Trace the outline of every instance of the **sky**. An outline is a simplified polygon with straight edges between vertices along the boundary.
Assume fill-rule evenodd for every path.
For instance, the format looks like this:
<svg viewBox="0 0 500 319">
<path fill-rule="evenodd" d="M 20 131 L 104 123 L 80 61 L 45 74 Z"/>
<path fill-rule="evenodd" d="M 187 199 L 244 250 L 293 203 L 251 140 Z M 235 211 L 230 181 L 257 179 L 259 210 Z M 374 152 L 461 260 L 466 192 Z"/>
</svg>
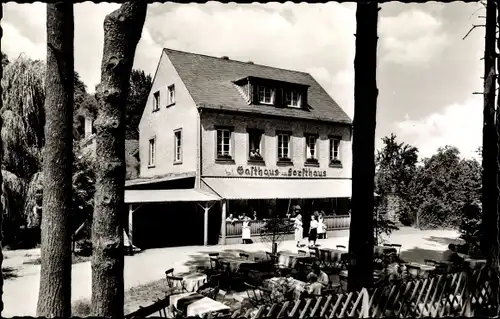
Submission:
<svg viewBox="0 0 500 319">
<path fill-rule="evenodd" d="M 401 141 L 418 147 L 422 158 L 430 156 L 439 148 L 448 145 L 457 146 L 465 158 L 475 156 L 482 139 L 482 95 L 473 93 L 482 91 L 484 28 L 476 28 L 467 38 L 463 39 L 473 24 L 482 24 L 481 16 L 486 12 L 481 4 L 456 2 L 447 4 L 432 2 L 424 4 L 404 4 L 396 2 L 383 4 L 379 12 L 377 84 L 379 89 L 376 138 L 376 148 L 382 147 L 381 138 L 392 133 Z M 134 67 L 154 75 L 162 47 L 216 56 L 228 56 L 232 59 L 309 72 L 353 119 L 354 111 L 354 89 L 355 19 L 356 5 L 351 3 L 301 4 L 286 3 L 256 4 L 224 4 L 209 2 L 205 4 L 182 4 L 170 3 L 149 5 L 142 36 L 136 51 Z M 3 3 L 4 16 L 1 22 L 3 29 L 2 50 L 12 61 L 23 52 L 33 59 L 46 59 L 46 16 L 45 3 L 25 4 Z M 86 2 L 75 5 L 75 69 L 91 92 L 99 82 L 103 42 L 103 22 L 106 15 L 119 7 L 119 4 Z"/>
</svg>

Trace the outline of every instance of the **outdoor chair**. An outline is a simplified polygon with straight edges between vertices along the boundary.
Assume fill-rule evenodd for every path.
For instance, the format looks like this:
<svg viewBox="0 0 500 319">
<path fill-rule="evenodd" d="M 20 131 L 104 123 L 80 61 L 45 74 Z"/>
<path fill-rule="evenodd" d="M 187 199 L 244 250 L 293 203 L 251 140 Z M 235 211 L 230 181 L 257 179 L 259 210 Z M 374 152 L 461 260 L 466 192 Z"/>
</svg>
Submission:
<svg viewBox="0 0 500 319">
<path fill-rule="evenodd" d="M 240 257 L 245 259 L 248 260 L 249 260 L 249 256 L 250 257 L 248 253 L 239 253 L 239 255 Z"/>
<path fill-rule="evenodd" d="M 254 307 L 258 307 L 262 305 L 268 305 L 272 303 L 271 295 L 272 291 L 271 290 L 264 287 L 257 287 L 248 283 L 245 282 L 245 284 L 249 301 Z"/>
<path fill-rule="evenodd" d="M 222 283 L 224 288 L 225 288 L 229 291 L 233 290 L 233 288 L 237 287 L 237 289 L 242 282 L 244 278 L 243 274 L 239 271 L 232 271 L 230 262 L 226 261 L 220 261 L 221 269 L 222 273 L 221 280 Z"/>
<path fill-rule="evenodd" d="M 221 302 L 224 300 L 226 293 L 225 291 L 220 289 L 220 284 L 222 276 L 221 274 L 216 274 L 218 275 L 213 275 L 209 277 L 207 283 L 200 287 L 197 292 L 205 296 L 214 300 L 217 300 L 217 297 L 219 294 L 223 296 Z"/>
<path fill-rule="evenodd" d="M 313 259 L 317 260 L 319 257 L 319 249 L 316 247 L 309 247 L 309 254 Z"/>
<path fill-rule="evenodd" d="M 266 255 L 268 259 L 269 260 L 273 262 L 273 263 L 277 263 L 278 257 L 279 259 L 279 254 L 274 254 L 266 251 Z"/>
<path fill-rule="evenodd" d="M 392 244 L 391 246 L 397 250 L 397 255 L 399 256 L 401 252 L 402 245 L 400 244 Z"/>
<path fill-rule="evenodd" d="M 173 267 L 165 272 L 167 284 L 167 292 L 166 290 L 167 295 L 171 295 L 177 293 L 188 292 L 184 285 L 184 283 L 183 278 L 174 276 L 173 274 L 174 270 Z"/>
<path fill-rule="evenodd" d="M 329 295 L 338 294 L 342 294 L 343 292 L 342 284 L 340 282 L 338 283 L 334 283 L 330 281 L 329 285 L 325 287 L 322 291 L 322 295 Z"/>
<path fill-rule="evenodd" d="M 155 317 L 167 318 L 167 312 L 170 312 L 166 309 L 172 310 L 176 310 L 169 306 L 169 299 L 168 297 L 164 299 L 159 299 L 154 303 L 150 305 L 145 307 L 139 306 L 139 309 L 135 311 L 124 316 L 125 319 L 142 318 L 148 317 L 157 314 Z"/>
<path fill-rule="evenodd" d="M 307 256 L 307 252 L 305 250 L 299 249 L 298 251 L 298 255 L 301 256 Z"/>
</svg>

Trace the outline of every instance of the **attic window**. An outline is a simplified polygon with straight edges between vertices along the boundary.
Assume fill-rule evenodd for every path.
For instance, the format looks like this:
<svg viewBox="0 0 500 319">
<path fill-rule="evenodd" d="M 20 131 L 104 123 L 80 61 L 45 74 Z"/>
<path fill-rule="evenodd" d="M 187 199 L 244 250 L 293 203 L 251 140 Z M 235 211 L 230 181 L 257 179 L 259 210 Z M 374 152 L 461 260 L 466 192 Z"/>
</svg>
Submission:
<svg viewBox="0 0 500 319">
<path fill-rule="evenodd" d="M 285 96 L 286 100 L 287 106 L 296 108 L 300 108 L 301 106 L 301 95 L 298 91 L 294 90 L 290 91 L 287 91 Z"/>
<path fill-rule="evenodd" d="M 168 87 L 168 102 L 167 106 L 169 106 L 175 104 L 175 85 L 173 84 L 169 86 Z"/>
<path fill-rule="evenodd" d="M 263 104 L 274 104 L 274 100 L 275 90 L 272 88 L 264 86 L 259 86 L 259 102 Z"/>
<path fill-rule="evenodd" d="M 160 100 L 160 93 L 161 92 L 157 91 L 153 94 L 154 101 L 153 102 L 153 112 L 157 111 L 159 110 Z"/>
</svg>

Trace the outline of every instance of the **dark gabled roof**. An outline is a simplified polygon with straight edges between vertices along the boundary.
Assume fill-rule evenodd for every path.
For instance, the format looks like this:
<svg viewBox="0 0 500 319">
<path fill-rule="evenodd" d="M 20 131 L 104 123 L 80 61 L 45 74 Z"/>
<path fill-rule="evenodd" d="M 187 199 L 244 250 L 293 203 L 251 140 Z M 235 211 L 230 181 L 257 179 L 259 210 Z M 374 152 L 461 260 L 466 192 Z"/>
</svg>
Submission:
<svg viewBox="0 0 500 319">
<path fill-rule="evenodd" d="M 351 124 L 352 120 L 348 116 L 311 75 L 307 73 L 220 58 L 168 49 L 163 49 L 166 53 L 198 107 L 203 108 L 278 116 Z M 234 82 L 247 77 L 255 77 L 309 86 L 307 99 L 309 110 L 286 108 L 278 108 L 273 106 L 259 105 L 249 105 L 238 89 Z"/>
</svg>

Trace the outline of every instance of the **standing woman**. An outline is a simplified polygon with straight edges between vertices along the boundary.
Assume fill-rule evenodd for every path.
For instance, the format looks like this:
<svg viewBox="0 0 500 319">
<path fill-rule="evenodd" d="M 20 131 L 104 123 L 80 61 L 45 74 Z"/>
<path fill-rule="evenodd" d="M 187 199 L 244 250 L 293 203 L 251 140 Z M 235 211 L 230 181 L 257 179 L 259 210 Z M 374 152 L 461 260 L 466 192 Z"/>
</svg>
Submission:
<svg viewBox="0 0 500 319">
<path fill-rule="evenodd" d="M 295 240 L 297 243 L 297 247 L 300 247 L 303 236 L 303 227 L 302 218 L 300 214 L 298 214 L 295 219 Z"/>
<path fill-rule="evenodd" d="M 247 216 L 245 216 L 243 220 L 242 227 L 242 240 L 243 244 L 245 244 L 250 243 L 251 239 L 250 220 L 251 219 Z"/>
<path fill-rule="evenodd" d="M 324 213 L 325 212 L 321 211 L 318 217 L 318 239 L 325 239 L 326 237 L 326 226 L 324 222 Z"/>
<path fill-rule="evenodd" d="M 309 246 L 311 247 L 315 247 L 317 238 L 318 224 L 316 214 L 312 214 L 314 215 L 311 215 L 310 229 L 309 234 Z"/>
</svg>

